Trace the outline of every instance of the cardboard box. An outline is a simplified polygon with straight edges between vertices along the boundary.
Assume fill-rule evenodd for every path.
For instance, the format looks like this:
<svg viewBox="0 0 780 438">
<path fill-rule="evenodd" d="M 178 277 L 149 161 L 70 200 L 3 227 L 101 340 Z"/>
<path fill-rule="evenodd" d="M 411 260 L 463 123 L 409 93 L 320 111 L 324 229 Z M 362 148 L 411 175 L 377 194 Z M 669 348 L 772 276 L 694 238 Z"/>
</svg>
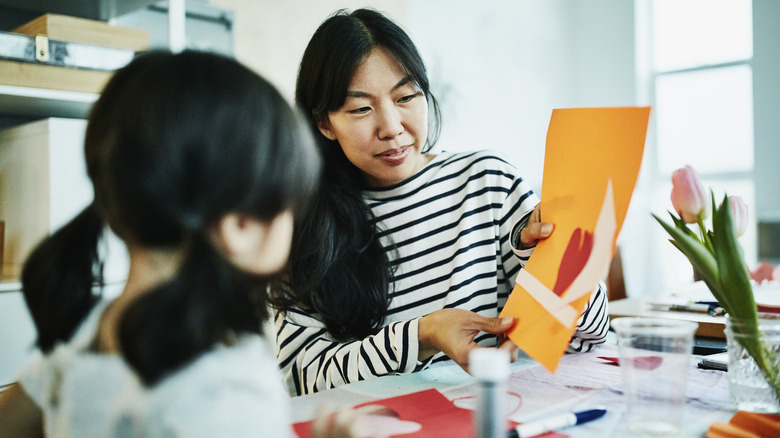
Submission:
<svg viewBox="0 0 780 438">
<path fill-rule="evenodd" d="M 5 221 L 5 239 L 3 277 L 19 277 L 23 263 L 30 253 L 43 238 L 67 223 L 93 201 L 92 185 L 87 175 L 84 156 L 84 138 L 87 121 L 79 119 L 49 118 L 0 131 L 0 220 Z M 116 281 L 125 278 L 128 265 L 126 251 L 121 241 L 114 236 L 109 236 L 106 268 L 104 273 L 108 281 Z"/>
<path fill-rule="evenodd" d="M 149 46 L 149 35 L 147 31 L 131 28 L 116 26 L 100 21 L 49 13 L 41 16 L 13 30 L 12 32 L 33 35 L 43 34 L 50 38 L 111 47 L 125 48 L 137 51 L 147 50 Z"/>
</svg>

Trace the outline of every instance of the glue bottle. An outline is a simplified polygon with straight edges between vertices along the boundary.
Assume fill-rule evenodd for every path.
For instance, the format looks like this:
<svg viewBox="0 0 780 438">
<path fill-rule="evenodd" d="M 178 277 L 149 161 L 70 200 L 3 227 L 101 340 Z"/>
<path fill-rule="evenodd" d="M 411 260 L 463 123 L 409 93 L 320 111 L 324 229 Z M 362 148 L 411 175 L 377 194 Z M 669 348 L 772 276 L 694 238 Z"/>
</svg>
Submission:
<svg viewBox="0 0 780 438">
<path fill-rule="evenodd" d="M 480 438 L 505 438 L 507 429 L 504 413 L 505 408 L 506 384 L 509 374 L 509 354 L 505 351 L 492 348 L 478 348 L 471 351 L 469 358 L 469 370 L 477 382 L 477 389 L 475 413 L 475 437 Z"/>
</svg>

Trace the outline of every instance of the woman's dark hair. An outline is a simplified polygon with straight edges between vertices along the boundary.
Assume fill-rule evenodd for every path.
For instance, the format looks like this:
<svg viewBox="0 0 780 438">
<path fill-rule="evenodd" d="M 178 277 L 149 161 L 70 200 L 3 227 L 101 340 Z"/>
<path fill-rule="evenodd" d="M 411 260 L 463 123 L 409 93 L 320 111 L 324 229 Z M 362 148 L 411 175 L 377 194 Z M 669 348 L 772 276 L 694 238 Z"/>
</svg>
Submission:
<svg viewBox="0 0 780 438">
<path fill-rule="evenodd" d="M 119 335 L 123 356 L 149 386 L 218 343 L 231 343 L 240 333 L 262 333 L 263 322 L 267 319 L 268 289 L 272 277 L 262 278 L 240 270 L 221 255 L 207 236 L 207 230 L 228 214 L 242 214 L 268 222 L 289 209 L 298 217 L 314 194 L 320 172 L 320 160 L 306 122 L 267 81 L 233 59 L 212 53 L 186 51 L 178 54 L 156 51 L 142 54 L 114 74 L 90 113 L 85 142 L 85 157 L 95 196 L 93 204 L 39 245 L 25 263 L 22 276 L 24 294 L 38 331 L 37 344 L 44 353 L 52 350 L 58 342 L 67 341 L 99 298 L 100 262 L 97 249 L 105 223 L 126 242 L 148 248 L 180 248 L 186 253 L 175 277 L 147 292 L 131 303 L 121 318 Z"/>
<path fill-rule="evenodd" d="M 423 151 L 428 152 L 438 138 L 440 119 L 438 104 L 431 92 L 426 70 L 418 50 L 404 30 L 381 13 L 368 9 L 360 9 L 350 13 L 340 10 L 323 22 L 313 35 L 304 53 L 299 70 L 296 89 L 296 102 L 307 115 L 325 164 L 319 194 L 312 204 L 312 211 L 295 230 L 287 286 L 293 293 L 285 294 L 283 288 L 277 291 L 276 306 L 282 311 L 288 311 L 294 306 L 318 314 L 332 336 L 337 339 L 362 338 L 375 332 L 382 326 L 388 310 L 390 289 L 393 275 L 388 253 L 393 247 L 385 248 L 379 241 L 375 218 L 363 199 L 361 191 L 366 186 L 360 170 L 348 160 L 338 142 L 319 135 L 317 124 L 344 104 L 349 84 L 356 69 L 376 47 L 386 48 L 424 94 L 431 109 L 431 130 Z"/>
</svg>

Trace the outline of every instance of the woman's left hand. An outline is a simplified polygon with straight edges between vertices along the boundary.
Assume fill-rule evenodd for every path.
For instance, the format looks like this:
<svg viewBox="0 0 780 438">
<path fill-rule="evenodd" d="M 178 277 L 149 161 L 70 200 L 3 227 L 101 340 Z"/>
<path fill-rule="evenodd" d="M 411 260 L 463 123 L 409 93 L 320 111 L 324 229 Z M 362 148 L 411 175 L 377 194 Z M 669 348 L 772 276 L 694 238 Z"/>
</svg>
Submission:
<svg viewBox="0 0 780 438">
<path fill-rule="evenodd" d="M 530 246 L 535 244 L 539 240 L 548 238 L 554 230 L 554 225 L 551 223 L 541 221 L 540 205 L 537 205 L 531 214 L 525 227 L 521 230 L 520 239 L 523 245 Z"/>
</svg>

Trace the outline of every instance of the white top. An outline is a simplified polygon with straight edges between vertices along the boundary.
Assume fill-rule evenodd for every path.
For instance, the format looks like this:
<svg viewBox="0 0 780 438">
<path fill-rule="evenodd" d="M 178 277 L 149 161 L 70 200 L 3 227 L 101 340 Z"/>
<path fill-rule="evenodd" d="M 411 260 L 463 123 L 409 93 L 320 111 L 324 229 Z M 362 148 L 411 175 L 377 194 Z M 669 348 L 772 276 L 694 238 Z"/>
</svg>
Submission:
<svg viewBox="0 0 780 438">
<path fill-rule="evenodd" d="M 177 372 L 165 378 L 152 388 L 145 388 L 120 356 L 86 351 L 93 338 L 106 302 L 100 302 L 85 320 L 69 343 L 57 346 L 50 354 L 39 357 L 23 370 L 19 383 L 43 411 L 45 436 L 53 437 L 142 436 L 146 437 L 179 436 L 194 437 L 291 436 L 289 399 L 283 388 L 277 365 L 263 337 L 258 335 L 244 335 L 235 345 L 216 347 Z"/>
</svg>

